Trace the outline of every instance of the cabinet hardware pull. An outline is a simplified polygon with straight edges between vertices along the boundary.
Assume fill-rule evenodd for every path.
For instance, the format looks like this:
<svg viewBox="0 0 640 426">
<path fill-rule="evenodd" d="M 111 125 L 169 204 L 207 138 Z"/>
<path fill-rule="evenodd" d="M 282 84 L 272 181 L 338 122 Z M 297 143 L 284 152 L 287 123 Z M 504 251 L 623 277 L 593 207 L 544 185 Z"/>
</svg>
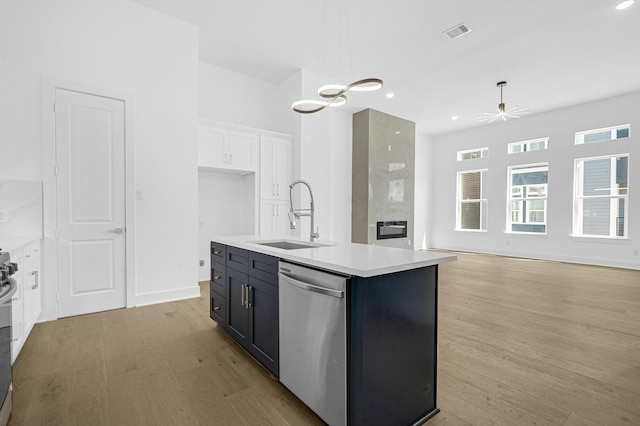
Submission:
<svg viewBox="0 0 640 426">
<path fill-rule="evenodd" d="M 241 287 L 241 293 L 242 291 L 241 298 L 241 304 L 243 307 L 247 307 L 245 305 L 245 287 L 244 283 Z"/>
<path fill-rule="evenodd" d="M 219 255 L 222 253 L 220 251 L 216 250 L 214 250 L 214 255 Z"/>
<path fill-rule="evenodd" d="M 276 184 L 276 195 L 278 196 L 280 195 L 279 188 L 279 184 L 280 183 Z"/>
<path fill-rule="evenodd" d="M 31 288 L 34 290 L 38 288 L 39 284 L 38 280 L 39 274 L 38 276 L 38 271 L 33 271 L 32 274 L 34 277 L 34 284 Z"/>
<path fill-rule="evenodd" d="M 229 164 L 232 164 L 232 154 L 229 154 Z"/>
<path fill-rule="evenodd" d="M 221 279 L 221 276 L 217 275 L 219 276 L 214 276 L 214 280 L 218 280 Z"/>
<path fill-rule="evenodd" d="M 274 184 L 272 184 L 272 195 L 274 195 L 275 197 L 276 193 L 276 185 Z"/>
<path fill-rule="evenodd" d="M 226 164 L 227 164 L 227 155 L 225 152 L 224 157 L 223 163 Z"/>
<path fill-rule="evenodd" d="M 220 306 L 216 306 L 215 308 L 214 306 L 214 311 L 216 311 L 220 310 Z"/>
<path fill-rule="evenodd" d="M 249 309 L 253 307 L 253 302 L 252 304 L 253 298 L 253 288 L 252 286 L 248 286 L 247 289 L 247 309 Z"/>
</svg>

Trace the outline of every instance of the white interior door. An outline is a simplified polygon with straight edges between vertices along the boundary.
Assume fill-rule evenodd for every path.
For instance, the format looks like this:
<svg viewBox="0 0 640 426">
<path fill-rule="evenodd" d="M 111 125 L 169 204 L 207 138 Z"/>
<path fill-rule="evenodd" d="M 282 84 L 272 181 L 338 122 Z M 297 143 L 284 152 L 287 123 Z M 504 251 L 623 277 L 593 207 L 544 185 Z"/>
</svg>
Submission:
<svg viewBox="0 0 640 426">
<path fill-rule="evenodd" d="M 56 137 L 57 243 L 58 265 L 58 317 L 64 317 L 126 307 L 125 238 L 125 142 L 124 101 L 60 89 L 56 89 L 55 111 Z"/>
</svg>

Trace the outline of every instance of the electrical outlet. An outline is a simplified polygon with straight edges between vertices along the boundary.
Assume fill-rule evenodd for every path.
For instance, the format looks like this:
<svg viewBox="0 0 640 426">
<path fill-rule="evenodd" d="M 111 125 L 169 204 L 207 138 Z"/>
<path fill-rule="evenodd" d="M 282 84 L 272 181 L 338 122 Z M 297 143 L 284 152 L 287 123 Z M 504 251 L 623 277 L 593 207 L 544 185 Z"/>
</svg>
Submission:
<svg viewBox="0 0 640 426">
<path fill-rule="evenodd" d="M 201 266 L 201 267 L 205 265 L 204 260 L 200 259 L 202 260 L 199 260 L 199 266 Z"/>
<path fill-rule="evenodd" d="M 0 223 L 7 223 L 8 221 L 8 212 L 5 210 L 0 210 Z"/>
</svg>

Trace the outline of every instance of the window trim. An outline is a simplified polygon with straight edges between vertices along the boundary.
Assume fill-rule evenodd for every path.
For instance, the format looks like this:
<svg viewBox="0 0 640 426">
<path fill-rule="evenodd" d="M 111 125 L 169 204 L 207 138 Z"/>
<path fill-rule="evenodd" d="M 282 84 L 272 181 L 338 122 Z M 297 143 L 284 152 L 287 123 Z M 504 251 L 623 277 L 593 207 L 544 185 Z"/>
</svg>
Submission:
<svg viewBox="0 0 640 426">
<path fill-rule="evenodd" d="M 456 158 L 458 162 L 462 161 L 475 160 L 485 158 L 487 158 L 489 154 L 489 148 L 487 147 L 479 147 L 481 148 L 476 148 L 458 151 L 457 150 Z M 470 158 L 466 159 L 461 157 L 465 154 L 471 152 L 475 152 L 477 151 L 481 152 L 480 153 L 480 157 Z M 486 151 L 486 155 L 482 155 L 485 153 Z"/>
<path fill-rule="evenodd" d="M 507 211 L 506 218 L 506 228 L 505 233 L 512 234 L 543 235 L 547 235 L 548 227 L 548 200 L 549 196 L 548 189 L 548 178 L 545 185 L 545 198 L 530 198 L 526 197 L 515 199 L 512 196 L 512 188 L 513 170 L 522 170 L 540 168 L 540 169 L 545 168 L 548 176 L 549 168 L 549 162 L 543 162 L 541 163 L 536 163 L 507 166 L 507 186 L 506 207 Z M 544 232 L 517 231 L 513 231 L 512 212 L 512 202 L 519 200 L 545 200 L 544 217 L 545 219 L 543 224 L 545 228 Z"/>
<path fill-rule="evenodd" d="M 507 155 L 517 154 L 521 154 L 527 152 L 533 152 L 533 151 L 525 149 L 519 152 L 511 152 L 511 147 L 518 145 L 523 145 L 525 148 L 533 143 L 537 142 L 544 141 L 544 150 L 548 150 L 549 144 L 549 137 L 543 137 L 539 138 L 509 143 L 507 146 Z M 542 151 L 540 150 L 533 150 L 536 151 Z"/>
<path fill-rule="evenodd" d="M 621 139 L 629 139 L 631 136 L 631 124 L 624 124 L 620 125 L 588 130 L 576 132 L 574 144 L 577 145 L 588 145 L 594 143 L 610 142 Z M 597 141 L 585 143 L 584 140 L 585 136 L 590 134 L 603 132 L 605 131 L 609 131 L 613 132 L 621 129 L 628 129 L 628 136 L 624 138 L 619 138 L 615 137 L 607 140 Z"/>
<path fill-rule="evenodd" d="M 597 239 L 620 240 L 629 240 L 628 220 L 629 216 L 629 186 L 627 186 L 626 194 L 622 194 L 602 196 L 578 196 L 580 177 L 580 172 L 578 166 L 579 162 L 583 162 L 589 160 L 608 159 L 614 161 L 618 158 L 627 157 L 627 183 L 629 178 L 630 162 L 630 153 L 625 153 L 613 154 L 579 158 L 574 159 L 574 179 L 573 202 L 573 225 L 571 237 L 588 239 L 589 238 Z M 579 213 L 579 201 L 586 199 L 602 199 L 607 198 L 610 200 L 623 198 L 625 200 L 624 207 L 624 217 L 627 225 L 624 229 L 624 235 L 620 236 L 614 235 L 600 235 L 577 233 L 578 229 L 581 229 L 582 217 Z"/>
<path fill-rule="evenodd" d="M 489 221 L 488 223 L 489 213 L 488 198 L 482 198 L 470 200 L 461 200 L 461 178 L 463 174 L 470 173 L 480 173 L 480 178 L 482 179 L 482 172 L 486 172 L 488 178 L 489 168 L 481 168 L 483 169 L 462 170 L 456 172 L 456 218 L 455 231 L 468 232 L 487 232 Z M 482 224 L 482 204 L 486 203 L 486 215 L 485 219 L 486 227 L 485 229 L 465 229 L 461 227 L 462 212 L 461 208 L 463 201 L 470 202 L 479 202 L 481 207 L 480 211 L 481 215 L 480 223 Z M 482 180 L 479 186 L 482 188 Z"/>
</svg>

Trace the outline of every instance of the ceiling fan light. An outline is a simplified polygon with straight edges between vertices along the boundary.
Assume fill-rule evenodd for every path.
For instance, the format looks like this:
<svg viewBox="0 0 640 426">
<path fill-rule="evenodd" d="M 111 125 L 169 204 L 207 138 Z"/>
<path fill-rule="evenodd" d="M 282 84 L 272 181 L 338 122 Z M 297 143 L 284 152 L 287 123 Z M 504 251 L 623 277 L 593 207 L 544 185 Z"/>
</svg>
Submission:
<svg viewBox="0 0 640 426">
<path fill-rule="evenodd" d="M 492 113 L 486 112 L 480 113 L 483 115 L 476 117 L 480 121 L 486 121 L 491 123 L 499 119 L 505 121 L 509 118 L 520 118 L 520 115 L 528 113 L 528 107 L 520 107 L 516 105 L 512 107 L 507 110 L 504 102 L 503 101 L 503 87 L 507 85 L 507 81 L 502 81 L 497 83 L 497 85 L 500 89 L 500 102 L 496 111 Z"/>
</svg>

